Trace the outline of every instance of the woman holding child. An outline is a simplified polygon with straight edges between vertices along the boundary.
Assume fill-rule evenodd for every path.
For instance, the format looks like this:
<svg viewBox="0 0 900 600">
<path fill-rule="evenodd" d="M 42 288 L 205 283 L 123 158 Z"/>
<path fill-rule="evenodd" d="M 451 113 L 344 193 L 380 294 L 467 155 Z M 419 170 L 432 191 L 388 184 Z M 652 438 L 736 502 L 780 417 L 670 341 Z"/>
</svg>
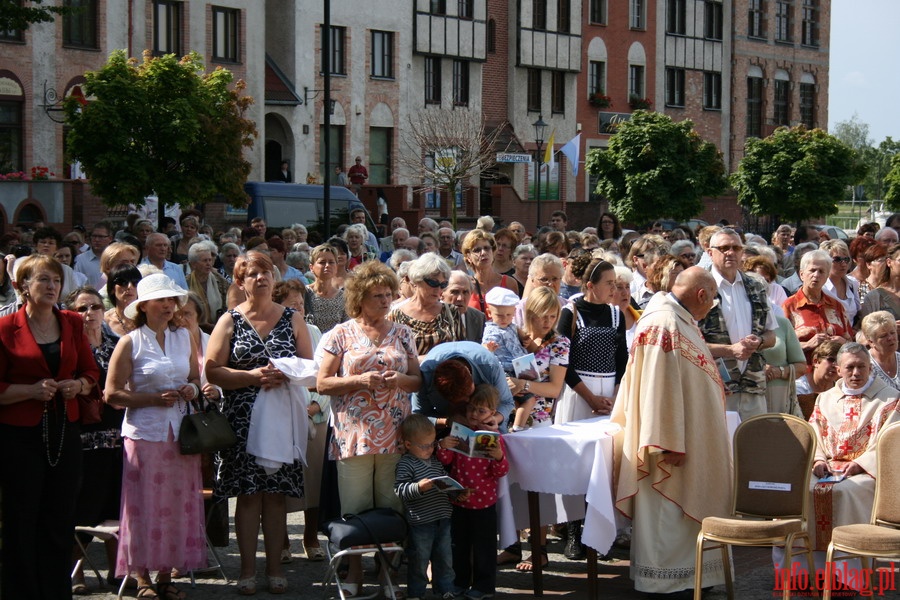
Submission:
<svg viewBox="0 0 900 600">
<path fill-rule="evenodd" d="M 399 425 L 410 412 L 409 393 L 418 391 L 421 381 L 417 353 L 410 328 L 386 319 L 399 284 L 395 273 L 379 261 L 368 261 L 355 269 L 353 277 L 347 279 L 345 287 L 346 311 L 351 319 L 336 326 L 324 336 L 316 353 L 320 366 L 317 381 L 318 393 L 332 396 L 333 438 L 329 452 L 331 458 L 337 461 L 338 485 L 342 514 L 353 514 L 375 507 L 401 508 L 394 490 L 395 471 L 401 452 Z M 360 556 L 349 559 L 349 573 L 342 586 L 345 596 L 359 595 L 363 577 Z"/>
</svg>

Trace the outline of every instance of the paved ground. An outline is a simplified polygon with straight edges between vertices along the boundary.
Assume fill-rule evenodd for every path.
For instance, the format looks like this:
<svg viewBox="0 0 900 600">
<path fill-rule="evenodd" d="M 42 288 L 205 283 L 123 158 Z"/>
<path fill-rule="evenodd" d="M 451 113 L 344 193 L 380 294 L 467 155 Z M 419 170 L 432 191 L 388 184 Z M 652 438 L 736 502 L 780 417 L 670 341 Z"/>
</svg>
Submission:
<svg viewBox="0 0 900 600">
<path fill-rule="evenodd" d="M 337 598 L 333 585 L 324 590 L 321 580 L 324 570 L 324 563 L 311 563 L 304 558 L 300 542 L 303 530 L 302 513 L 290 513 L 289 528 L 295 560 L 286 567 L 289 589 L 286 598 Z M 544 576 L 545 594 L 546 598 L 587 599 L 586 561 L 569 561 L 562 556 L 563 542 L 551 537 L 549 541 L 550 564 Z M 734 554 L 737 576 L 735 597 L 739 600 L 763 600 L 781 596 L 772 592 L 772 572 L 768 550 L 736 548 Z M 239 558 L 233 534 L 230 547 L 218 549 L 231 584 L 227 585 L 213 574 L 206 573 L 198 577 L 196 588 L 191 589 L 189 579 L 177 580 L 177 584 L 188 593 L 189 600 L 214 600 L 238 597 L 234 589 L 234 579 L 238 573 Z M 599 576 L 600 597 L 604 599 L 644 599 L 644 594 L 635 592 L 628 576 L 628 552 L 614 549 L 614 560 L 600 563 Z M 517 572 L 510 566 L 500 570 L 498 576 L 498 597 L 516 600 L 534 597 L 531 575 Z M 95 579 L 91 573 L 87 584 L 94 587 L 91 599 L 113 600 L 116 592 L 108 586 L 97 588 Z M 105 565 L 100 545 L 94 543 L 89 550 L 89 554 L 105 576 Z M 723 600 L 726 594 L 723 586 L 705 595 L 703 600 Z M 261 576 L 258 597 L 274 597 L 267 592 Z M 264 571 L 264 560 L 261 552 L 258 556 L 259 573 Z M 134 597 L 134 590 L 126 590 L 125 597 Z M 376 591 L 374 585 L 369 590 Z"/>
</svg>

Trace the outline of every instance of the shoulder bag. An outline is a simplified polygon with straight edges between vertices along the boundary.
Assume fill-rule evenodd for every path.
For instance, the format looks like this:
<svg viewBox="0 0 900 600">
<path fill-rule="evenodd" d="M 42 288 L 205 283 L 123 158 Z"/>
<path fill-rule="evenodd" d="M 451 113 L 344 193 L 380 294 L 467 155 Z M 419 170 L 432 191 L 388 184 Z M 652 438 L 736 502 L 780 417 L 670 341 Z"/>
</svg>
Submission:
<svg viewBox="0 0 900 600">
<path fill-rule="evenodd" d="M 226 449 L 237 443 L 237 438 L 226 417 L 219 410 L 215 403 L 205 401 L 201 394 L 196 400 L 187 403 L 188 414 L 183 417 L 179 431 L 179 442 L 181 454 L 185 455 L 215 452 Z M 193 405 L 195 412 L 189 413 Z"/>
</svg>

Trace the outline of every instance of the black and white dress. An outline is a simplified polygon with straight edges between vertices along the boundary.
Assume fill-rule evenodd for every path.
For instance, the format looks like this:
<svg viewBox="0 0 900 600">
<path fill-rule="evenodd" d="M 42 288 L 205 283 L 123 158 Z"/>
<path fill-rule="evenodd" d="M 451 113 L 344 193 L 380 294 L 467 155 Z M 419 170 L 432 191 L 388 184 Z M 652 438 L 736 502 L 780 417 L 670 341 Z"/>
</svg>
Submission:
<svg viewBox="0 0 900 600">
<path fill-rule="evenodd" d="M 272 475 L 268 475 L 255 461 L 254 457 L 247 452 L 247 442 L 251 415 L 254 403 L 260 390 L 257 385 L 225 391 L 223 411 L 239 440 L 235 446 L 220 452 L 220 462 L 215 490 L 217 497 L 228 497 L 253 494 L 261 492 L 279 493 L 298 498 L 303 498 L 303 479 L 301 462 L 296 462 L 291 466 L 284 466 Z M 261 341 L 255 330 L 237 310 L 228 311 L 234 322 L 234 328 L 227 367 L 249 371 L 266 365 L 271 357 L 278 358 L 296 356 L 296 344 L 291 322 L 294 310 L 286 307 L 284 312 L 265 340 Z"/>
<path fill-rule="evenodd" d="M 595 394 L 608 397 L 615 397 L 615 386 L 619 384 L 624 373 L 628 355 L 625 339 L 625 321 L 618 307 L 605 304 L 595 304 L 587 301 L 580 294 L 567 303 L 562 310 L 557 330 L 560 334 L 571 337 L 569 361 L 566 377 L 566 382 L 556 407 L 555 423 L 562 423 L 594 417 L 591 407 L 573 389 L 581 381 Z"/>
</svg>

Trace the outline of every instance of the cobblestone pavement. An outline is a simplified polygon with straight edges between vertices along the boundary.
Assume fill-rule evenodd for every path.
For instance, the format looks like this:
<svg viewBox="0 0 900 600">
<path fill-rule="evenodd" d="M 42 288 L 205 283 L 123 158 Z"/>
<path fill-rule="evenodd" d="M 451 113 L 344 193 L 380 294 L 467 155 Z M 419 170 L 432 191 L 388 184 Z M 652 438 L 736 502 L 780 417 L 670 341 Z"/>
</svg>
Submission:
<svg viewBox="0 0 900 600">
<path fill-rule="evenodd" d="M 288 529 L 292 543 L 293 563 L 284 566 L 289 588 L 285 598 L 317 598 L 330 599 L 338 597 L 333 584 L 323 589 L 322 580 L 326 563 L 306 561 L 301 544 L 303 526 L 302 512 L 288 514 Z M 548 598 L 587 599 L 586 561 L 569 561 L 562 555 L 564 542 L 550 536 L 548 540 L 549 564 L 544 576 L 544 595 Z M 767 550 L 736 548 L 734 553 L 737 572 L 735 597 L 739 600 L 761 600 L 773 598 L 771 561 Z M 217 548 L 231 583 L 227 584 L 213 572 L 198 575 L 195 589 L 190 587 L 189 578 L 176 580 L 176 584 L 188 594 L 188 600 L 215 600 L 238 597 L 234 585 L 239 568 L 239 556 L 233 533 L 228 548 Z M 642 599 L 644 595 L 634 591 L 628 575 L 628 550 L 613 549 L 611 561 L 601 561 L 599 571 L 600 599 Z M 498 570 L 497 598 L 517 599 L 534 598 L 531 574 L 517 572 L 512 564 Z M 93 573 L 87 570 L 87 581 L 92 593 L 88 598 L 100 600 L 114 600 L 117 592 L 108 586 L 98 588 Z M 259 576 L 257 597 L 276 597 L 268 594 L 264 576 L 264 559 L 260 542 L 257 558 Z M 89 555 L 101 570 L 101 574 L 106 574 L 102 545 L 94 543 L 89 549 Z M 721 600 L 727 597 L 723 585 L 704 595 L 704 600 Z M 366 578 L 374 583 L 365 587 L 366 592 L 377 592 L 373 577 Z M 133 590 L 125 590 L 124 598 L 132 598 L 137 593 Z M 375 565 L 366 559 L 367 570 Z"/>
</svg>

